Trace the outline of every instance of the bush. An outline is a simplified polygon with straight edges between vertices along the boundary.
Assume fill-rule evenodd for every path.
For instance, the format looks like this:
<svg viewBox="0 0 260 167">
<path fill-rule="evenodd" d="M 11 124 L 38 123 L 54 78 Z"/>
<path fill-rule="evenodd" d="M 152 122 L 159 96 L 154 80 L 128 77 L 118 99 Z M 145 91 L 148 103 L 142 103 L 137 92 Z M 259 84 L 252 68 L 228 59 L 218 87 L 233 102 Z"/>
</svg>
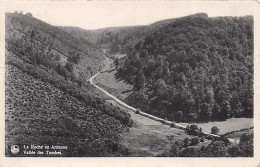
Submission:
<svg viewBox="0 0 260 167">
<path fill-rule="evenodd" d="M 196 145 L 199 143 L 199 138 L 197 137 L 195 137 L 191 139 L 191 145 L 195 146 Z"/>
<path fill-rule="evenodd" d="M 56 69 L 57 73 L 62 76 L 66 79 L 67 79 L 68 75 L 67 71 L 65 67 L 59 64 L 58 65 Z"/>
<path fill-rule="evenodd" d="M 219 131 L 218 127 L 214 126 L 211 128 L 211 133 L 214 134 L 218 134 L 219 132 Z"/>
<path fill-rule="evenodd" d="M 186 130 L 188 134 L 193 135 L 199 135 L 200 133 L 198 126 L 194 124 L 190 125 L 187 125 Z"/>
<path fill-rule="evenodd" d="M 190 143 L 189 138 L 186 137 L 184 140 L 183 144 L 184 142 L 184 145 L 182 146 L 187 147 L 188 147 Z"/>
<path fill-rule="evenodd" d="M 170 126 L 173 128 L 175 127 L 175 123 L 173 121 Z"/>
<path fill-rule="evenodd" d="M 74 55 L 70 55 L 68 58 L 68 61 L 73 63 L 78 64 L 80 61 L 80 55 L 78 54 L 72 54 Z"/>
<path fill-rule="evenodd" d="M 183 120 L 183 112 L 182 111 L 178 111 L 175 115 L 175 119 L 176 121 L 180 121 Z"/>
<path fill-rule="evenodd" d="M 70 72 L 74 72 L 74 64 L 68 61 L 65 66 L 66 69 Z"/>
</svg>

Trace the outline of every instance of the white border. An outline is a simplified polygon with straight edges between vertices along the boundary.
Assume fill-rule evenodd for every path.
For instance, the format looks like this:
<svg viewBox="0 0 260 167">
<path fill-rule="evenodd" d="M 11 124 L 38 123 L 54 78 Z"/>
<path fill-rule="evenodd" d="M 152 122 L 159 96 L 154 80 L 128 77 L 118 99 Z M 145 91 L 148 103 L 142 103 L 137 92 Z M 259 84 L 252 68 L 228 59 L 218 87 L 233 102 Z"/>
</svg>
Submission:
<svg viewBox="0 0 260 167">
<path fill-rule="evenodd" d="M 251 9 L 254 13 L 254 62 L 254 114 L 255 112 L 254 121 L 254 158 L 178 158 L 158 158 L 154 157 L 140 158 L 27 158 L 8 158 L 4 156 L 4 134 L 5 130 L 4 127 L 5 119 L 4 112 L 5 114 L 4 105 L 4 60 L 4 21 L 6 8 L 16 2 L 11 3 L 7 2 L 0 2 L 0 19 L 1 23 L 0 43 L 0 94 L 1 92 L 0 101 L 0 109 L 1 113 L 0 132 L 0 166 L 8 166 L 12 167 L 19 166 L 35 166 L 39 167 L 44 166 L 84 166 L 106 166 L 110 167 L 119 166 L 141 166 L 139 167 L 147 166 L 151 167 L 172 166 L 186 166 L 191 167 L 212 166 L 232 166 L 236 167 L 240 166 L 247 167 L 260 166 L 259 145 L 260 140 L 259 127 L 259 121 L 260 119 L 258 99 L 260 99 L 259 88 L 260 83 L 259 82 L 260 60 L 259 44 L 260 32 L 259 34 L 260 26 L 260 19 L 259 21 L 260 11 L 259 2 L 255 1 L 217 1 L 162 1 L 165 3 L 182 3 L 191 4 L 182 10 L 188 10 L 195 7 L 203 10 L 203 8 L 213 6 L 216 4 L 226 5 L 230 5 L 230 9 L 235 11 L 238 6 L 243 6 L 244 10 Z M 132 1 L 135 3 L 142 3 L 145 1 Z M 28 3 L 30 1 L 25 1 L 23 2 L 19 2 L 19 4 Z M 109 2 L 99 1 L 101 5 Z M 222 8 L 215 8 L 215 10 L 219 10 L 220 13 Z M 77 1 L 74 3 L 80 3 L 83 1 Z M 156 1 L 149 1 L 149 3 L 153 3 Z M 124 3 L 124 1 L 120 1 L 120 3 Z M 64 4 L 66 2 L 58 2 Z M 52 3 L 49 0 L 47 3 Z"/>
</svg>

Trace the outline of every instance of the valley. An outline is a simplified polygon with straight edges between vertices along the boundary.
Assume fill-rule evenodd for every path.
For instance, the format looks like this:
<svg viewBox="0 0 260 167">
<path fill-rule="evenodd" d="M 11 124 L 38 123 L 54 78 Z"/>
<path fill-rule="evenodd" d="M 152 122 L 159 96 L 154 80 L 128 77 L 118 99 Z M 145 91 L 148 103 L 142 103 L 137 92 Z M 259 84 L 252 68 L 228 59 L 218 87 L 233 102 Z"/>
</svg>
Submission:
<svg viewBox="0 0 260 167">
<path fill-rule="evenodd" d="M 75 27 L 53 26 L 38 19 L 29 14 L 9 13 L 6 16 L 6 47 L 5 51 L 6 65 L 5 115 L 6 129 L 6 156 L 28 156 L 21 153 L 16 155 L 11 152 L 10 147 L 16 145 L 21 146 L 25 144 L 40 145 L 62 145 L 68 147 L 66 151 L 57 150 L 59 155 L 49 154 L 44 156 L 87 157 L 240 157 L 253 157 L 253 137 L 254 133 L 253 108 L 253 20 L 251 16 L 239 17 L 223 17 L 210 18 L 205 12 L 178 18 L 163 20 L 144 26 L 113 27 L 95 30 L 85 30 Z"/>
</svg>

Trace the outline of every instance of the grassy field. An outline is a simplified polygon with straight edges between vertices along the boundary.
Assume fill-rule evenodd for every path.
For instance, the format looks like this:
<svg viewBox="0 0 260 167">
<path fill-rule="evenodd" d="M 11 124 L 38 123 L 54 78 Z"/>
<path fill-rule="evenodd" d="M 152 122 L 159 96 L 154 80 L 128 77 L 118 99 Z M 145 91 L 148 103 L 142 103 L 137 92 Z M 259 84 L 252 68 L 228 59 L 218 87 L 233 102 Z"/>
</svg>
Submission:
<svg viewBox="0 0 260 167">
<path fill-rule="evenodd" d="M 117 96 L 120 99 L 124 99 L 129 95 L 132 93 L 133 86 L 129 84 L 128 84 L 122 80 L 116 78 L 115 75 L 116 71 L 114 70 L 108 70 L 108 71 L 101 73 L 94 79 L 94 82 L 99 86 L 103 88 L 113 95 Z"/>
<path fill-rule="evenodd" d="M 217 122 L 217 121 L 205 123 L 194 123 L 197 125 L 202 128 L 203 131 L 208 132 L 210 133 L 211 131 L 212 126 L 217 126 L 219 129 L 219 134 L 224 134 L 228 132 L 233 131 L 239 130 L 245 128 L 249 128 L 253 126 L 253 119 L 251 118 L 230 118 L 225 121 Z M 186 126 L 189 124 L 187 123 L 179 123 Z"/>
<path fill-rule="evenodd" d="M 171 149 L 171 144 L 175 141 L 183 141 L 186 137 L 191 138 L 195 136 L 188 135 L 182 130 L 174 128 L 170 128 L 168 125 L 164 125 L 160 122 L 152 120 L 143 116 L 134 113 L 130 110 L 118 104 L 112 100 L 107 100 L 107 102 L 129 112 L 133 121 L 134 121 L 133 127 L 131 127 L 129 131 L 123 132 L 120 136 L 119 142 L 121 146 L 129 149 L 130 155 L 128 156 L 136 157 L 143 156 L 141 157 L 148 156 L 157 156 L 162 154 L 162 153 Z"/>
</svg>

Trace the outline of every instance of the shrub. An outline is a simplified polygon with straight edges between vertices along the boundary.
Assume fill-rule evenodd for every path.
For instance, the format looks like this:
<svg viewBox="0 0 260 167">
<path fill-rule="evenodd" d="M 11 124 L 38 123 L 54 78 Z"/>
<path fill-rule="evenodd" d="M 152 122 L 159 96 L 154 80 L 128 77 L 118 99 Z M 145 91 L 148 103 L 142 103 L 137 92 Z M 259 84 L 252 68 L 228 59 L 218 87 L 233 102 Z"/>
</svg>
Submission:
<svg viewBox="0 0 260 167">
<path fill-rule="evenodd" d="M 218 134 L 219 132 L 219 131 L 218 127 L 214 126 L 211 128 L 211 133 L 214 134 Z"/>
<path fill-rule="evenodd" d="M 68 75 L 68 74 L 65 67 L 59 64 L 58 65 L 56 69 L 57 73 L 62 76 L 66 79 L 67 79 Z"/>
<path fill-rule="evenodd" d="M 188 147 L 190 143 L 189 138 L 186 137 L 183 142 L 185 144 L 182 146 L 187 147 Z"/>
<path fill-rule="evenodd" d="M 191 145 L 193 145 L 193 146 L 198 144 L 199 142 L 199 138 L 197 137 L 195 137 L 191 139 Z"/>
<path fill-rule="evenodd" d="M 68 57 L 68 61 L 73 63 L 78 64 L 80 61 L 80 55 L 78 54 L 73 54 Z"/>
<path fill-rule="evenodd" d="M 186 130 L 187 133 L 191 135 L 199 135 L 200 133 L 198 126 L 194 124 L 190 125 L 187 125 Z"/>
<path fill-rule="evenodd" d="M 183 112 L 182 111 L 178 111 L 175 115 L 175 120 L 177 121 L 181 121 L 183 118 Z"/>
<path fill-rule="evenodd" d="M 74 67 L 73 63 L 72 63 L 68 61 L 65 66 L 66 69 L 70 72 L 74 72 Z"/>
<path fill-rule="evenodd" d="M 170 126 L 174 128 L 175 127 L 175 123 L 173 121 Z"/>
</svg>

